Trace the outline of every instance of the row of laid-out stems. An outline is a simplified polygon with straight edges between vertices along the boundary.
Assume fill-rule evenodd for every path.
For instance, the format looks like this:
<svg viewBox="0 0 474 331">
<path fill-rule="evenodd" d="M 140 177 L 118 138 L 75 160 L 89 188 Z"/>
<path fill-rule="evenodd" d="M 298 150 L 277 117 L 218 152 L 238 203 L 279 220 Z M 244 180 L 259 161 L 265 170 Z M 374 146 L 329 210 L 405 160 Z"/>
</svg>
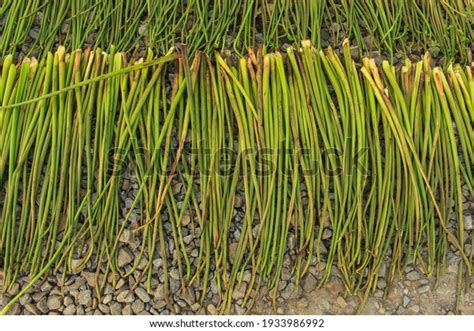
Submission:
<svg viewBox="0 0 474 331">
<path fill-rule="evenodd" d="M 384 49 L 391 57 L 398 51 L 406 52 L 416 47 L 423 49 L 431 48 L 436 52 L 440 51 L 447 59 L 460 58 L 464 60 L 468 59 L 467 49 L 471 48 L 474 37 L 474 3 L 470 0 L 356 0 L 179 0 L 131 0 L 127 1 L 107 0 L 100 1 L 88 0 L 64 0 L 52 1 L 30 0 L 5 0 L 0 6 L 0 50 L 1 57 L 23 48 L 27 54 L 47 54 L 58 42 L 73 49 L 83 47 L 86 42 L 95 47 L 104 47 L 115 45 L 122 50 L 131 50 L 141 43 L 163 53 L 177 42 L 186 43 L 191 54 L 198 50 L 212 53 L 214 49 L 232 48 L 239 53 L 259 42 L 272 49 L 287 43 L 297 43 L 306 38 L 318 46 L 326 36 L 322 36 L 320 31 L 325 30 L 334 43 L 340 43 L 346 37 L 356 40 L 358 45 L 365 50 Z M 25 46 L 31 35 L 32 45 Z"/>
<path fill-rule="evenodd" d="M 463 276 L 472 274 L 473 252 L 465 248 L 474 235 L 463 228 L 463 195 L 473 196 L 474 88 L 473 67 L 456 65 L 445 70 L 431 67 L 429 53 L 420 63 L 407 62 L 398 69 L 385 62 L 380 66 L 366 57 L 359 66 L 351 59 L 349 42 L 345 41 L 341 57 L 329 49 L 323 53 L 305 41 L 300 49 L 289 48 L 286 54 L 249 51 L 249 56 L 236 58 L 216 53 L 214 62 L 199 52 L 190 60 L 183 45 L 158 58 L 150 51 L 145 59 L 131 60 L 123 53 L 87 49 L 66 53 L 62 47 L 41 62 L 29 57 L 16 66 L 11 55 L 3 58 L 0 82 L 0 257 L 3 272 L 3 290 L 7 290 L 24 274 L 31 280 L 0 313 L 4 313 L 42 277 L 51 272 L 66 274 L 81 270 L 92 261 L 97 275 L 96 295 L 100 296 L 110 274 L 114 280 L 139 273 L 149 291 L 158 271 L 163 274 L 166 297 L 171 306 L 169 271 L 171 260 L 177 263 L 182 290 L 196 286 L 200 303 L 205 301 L 211 280 L 216 282 L 220 297 L 220 312 L 230 312 L 233 289 L 241 283 L 245 270 L 252 273 L 242 305 L 251 307 L 255 293 L 265 284 L 276 300 L 283 267 L 290 268 L 296 284 L 317 264 L 321 287 L 338 267 L 347 293 L 360 293 L 362 306 L 377 284 L 381 263 L 390 263 L 385 275 L 389 283 L 411 263 L 419 264 L 428 277 L 441 273 L 450 246 L 460 256 L 459 289 L 464 285 Z M 117 262 L 119 240 L 124 230 L 132 230 L 141 240 L 133 268 L 120 268 Z M 131 164 L 139 187 L 132 206 L 126 210 L 121 203 L 122 169 Z M 183 237 L 183 216 L 191 215 L 193 233 L 199 242 L 199 255 L 193 259 Z M 241 222 L 236 219 L 234 208 L 237 195 L 243 194 L 245 203 Z M 233 257 L 228 252 L 236 227 L 240 234 Z M 265 177 L 258 170 L 270 161 L 275 171 Z M 321 252 L 323 233 L 332 230 L 326 252 Z M 223 150 L 239 151 L 233 159 L 219 157 Z M 231 163 L 233 171 L 225 177 L 218 170 Z M 184 193 L 175 194 L 171 186 L 181 183 Z M 159 267 L 152 265 L 157 255 L 164 262 Z M 140 211 L 138 220 L 131 217 L 135 209 Z M 451 224 L 453 207 L 456 221 Z M 145 268 L 136 269 L 146 260 Z"/>
</svg>

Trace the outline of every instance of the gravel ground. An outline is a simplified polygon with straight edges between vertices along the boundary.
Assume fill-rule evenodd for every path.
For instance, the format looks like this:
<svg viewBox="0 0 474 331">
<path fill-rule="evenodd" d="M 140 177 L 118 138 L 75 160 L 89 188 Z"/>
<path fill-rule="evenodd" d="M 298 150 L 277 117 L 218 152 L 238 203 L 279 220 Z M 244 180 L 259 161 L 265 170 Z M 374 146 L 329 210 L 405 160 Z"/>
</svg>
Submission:
<svg viewBox="0 0 474 331">
<path fill-rule="evenodd" d="M 179 288 L 179 281 L 172 278 L 171 289 L 176 293 L 173 299 L 175 303 L 169 306 L 164 299 L 162 285 L 154 281 L 153 291 L 147 292 L 140 284 L 137 288 L 133 279 L 127 281 L 123 279 L 119 280 L 114 288 L 109 281 L 100 300 L 95 297 L 95 273 L 84 271 L 79 274 L 67 278 L 64 288 L 59 287 L 60 277 L 49 276 L 45 281 L 34 286 L 12 309 L 9 314 L 20 314 L 29 315 L 34 314 L 95 315 L 110 314 L 114 315 L 151 314 L 157 315 L 180 314 L 217 314 L 217 302 L 211 297 L 202 307 L 196 300 L 192 289 L 190 293 L 183 293 Z M 454 254 L 450 254 L 447 268 L 437 282 L 427 279 L 419 269 L 408 266 L 404 277 L 395 280 L 393 286 L 385 297 L 386 283 L 383 277 L 379 279 L 375 293 L 369 296 L 363 314 L 442 314 L 455 314 L 457 270 L 459 260 Z M 354 314 L 359 306 L 358 296 L 345 295 L 341 278 L 336 271 L 323 288 L 316 289 L 317 274 L 310 273 L 299 286 L 287 281 L 282 281 L 280 294 L 275 309 L 264 287 L 257 303 L 249 313 L 254 314 L 317 315 Z M 461 294 L 459 313 L 474 315 L 474 277 L 471 278 L 468 285 Z M 9 292 L 0 297 L 0 308 L 4 306 L 12 296 L 18 293 L 27 278 L 22 278 Z M 246 314 L 246 309 L 234 304 L 231 314 Z"/>
<path fill-rule="evenodd" d="M 206 295 L 203 306 L 199 303 L 202 291 L 200 287 L 196 286 L 183 290 L 180 281 L 176 258 L 168 259 L 171 297 L 168 302 L 164 295 L 162 261 L 159 257 L 153 258 L 152 291 L 147 291 L 140 274 L 147 262 L 143 258 L 136 271 L 127 279 L 116 279 L 115 286 L 113 276 L 109 274 L 102 296 L 98 299 L 95 292 L 96 282 L 95 267 L 90 260 L 85 268 L 75 274 L 65 276 L 63 288 L 61 285 L 63 276 L 61 272 L 51 274 L 42 281 L 38 283 L 11 309 L 10 314 L 63 314 L 68 315 L 81 314 L 110 314 L 114 315 L 147 314 L 216 314 L 220 301 L 215 281 L 210 273 L 210 289 Z M 232 314 L 250 313 L 255 314 L 354 314 L 359 306 L 359 297 L 352 295 L 346 295 L 338 269 L 333 267 L 333 272 L 327 284 L 319 289 L 315 289 L 325 267 L 314 262 L 310 268 L 307 277 L 297 287 L 292 279 L 290 269 L 283 269 L 276 306 L 274 308 L 267 288 L 262 288 L 254 306 L 241 306 L 247 284 L 251 277 L 250 270 L 243 278 L 243 285 L 233 293 Z M 404 274 L 394 281 L 390 290 L 386 294 L 387 286 L 385 278 L 379 278 L 376 291 L 369 296 L 363 314 L 451 314 L 455 312 L 458 255 L 450 251 L 443 271 L 436 281 L 425 277 L 420 267 L 411 265 L 407 267 Z M 118 265 L 126 271 L 130 270 L 138 257 L 140 238 L 133 236 L 131 232 L 126 231 L 120 238 L 120 248 L 118 256 Z M 183 235 L 192 264 L 198 255 L 198 236 L 192 233 L 197 230 L 187 216 L 183 223 Z M 459 313 L 466 314 L 474 314 L 474 276 L 464 282 L 464 290 L 461 294 Z M 129 171 L 125 171 L 122 189 L 122 206 L 125 210 L 131 205 L 138 188 L 136 181 Z M 234 237 L 230 239 L 230 250 L 235 249 L 241 223 L 243 197 L 239 197 L 234 215 Z M 472 231 L 474 204 L 471 196 L 465 191 L 464 208 L 465 230 Z M 22 277 L 8 292 L 0 296 L 0 309 L 27 283 L 28 277 Z M 174 243 L 169 231 L 167 247 L 169 251 L 173 251 Z M 182 185 L 175 184 L 173 189 L 179 198 Z M 385 261 L 380 273 L 382 276 L 388 265 L 388 261 Z M 290 257 L 286 255 L 284 265 L 291 265 Z M 171 232 L 168 222 L 164 220 L 164 228 Z M 0 269 L 0 287 L 3 278 Z M 139 218 L 137 209 L 135 219 Z M 98 280 L 104 280 L 102 274 Z M 73 264 L 80 262 L 73 259 Z"/>
<path fill-rule="evenodd" d="M 144 268 L 146 260 L 138 266 L 138 270 L 130 278 L 114 280 L 109 276 L 102 295 L 98 300 L 95 290 L 96 283 L 95 266 L 90 263 L 81 271 L 75 274 L 65 276 L 63 288 L 61 273 L 50 275 L 36 285 L 11 309 L 10 314 L 62 314 L 66 315 L 85 314 L 110 314 L 114 315 L 145 314 L 217 314 L 217 308 L 220 300 L 215 282 L 211 281 L 210 290 L 206 295 L 203 306 L 199 302 L 202 289 L 195 287 L 183 292 L 177 272 L 176 259 L 170 260 L 170 290 L 173 295 L 169 303 L 165 299 L 163 285 L 163 274 L 160 266 L 162 262 L 160 258 L 155 258 L 153 264 L 152 291 L 147 292 L 140 278 L 140 270 Z M 279 285 L 280 295 L 274 308 L 265 288 L 261 290 L 257 305 L 245 307 L 240 305 L 250 274 L 244 275 L 244 285 L 233 294 L 234 302 L 232 314 L 242 314 L 248 312 L 256 314 L 353 314 L 359 306 L 358 296 L 345 295 L 343 284 L 336 268 L 326 286 L 319 289 L 315 288 L 324 266 L 313 265 L 309 270 L 309 274 L 298 287 L 292 282 L 290 270 L 284 268 L 282 280 Z M 369 296 L 364 312 L 366 314 L 453 314 L 455 310 L 458 256 L 450 251 L 444 273 L 436 281 L 427 279 L 417 266 L 408 266 L 403 276 L 395 280 L 390 291 L 385 296 L 386 282 L 384 278 L 379 279 L 375 293 Z M 137 257 L 140 240 L 126 231 L 121 238 L 118 265 L 129 271 Z M 465 290 L 461 293 L 460 314 L 474 314 L 474 275 L 464 284 Z M 188 216 L 183 222 L 183 233 L 192 261 L 198 254 L 198 238 L 192 234 L 199 230 L 194 227 Z M 130 207 L 137 192 L 138 185 L 131 174 L 125 174 L 122 189 L 122 208 Z M 27 281 L 28 277 L 21 277 L 8 293 L 0 294 L 0 309 L 14 296 L 18 293 Z M 474 210 L 472 197 L 466 195 L 465 202 L 464 222 L 466 230 L 472 231 Z M 230 242 L 230 250 L 235 249 L 242 217 L 242 196 L 236 205 L 234 231 L 235 235 Z M 29 46 L 34 40 L 38 27 L 34 26 L 27 41 L 17 55 L 20 59 L 28 52 Z M 387 56 L 374 51 L 367 54 L 380 63 Z M 329 38 L 329 34 L 323 32 L 323 47 L 334 44 Z M 172 251 L 174 246 L 172 236 L 168 235 L 167 250 Z M 358 61 L 360 54 L 358 48 L 352 47 L 352 56 Z M 409 56 L 414 60 L 418 59 L 422 53 L 415 50 Z M 405 55 L 397 52 L 394 62 L 402 62 Z M 178 183 L 172 187 L 178 193 L 182 188 Z M 165 221 L 164 227 L 170 235 L 170 230 Z M 0 286 L 4 277 L 0 269 Z M 139 217 L 138 210 L 134 215 L 137 221 Z"/>
</svg>

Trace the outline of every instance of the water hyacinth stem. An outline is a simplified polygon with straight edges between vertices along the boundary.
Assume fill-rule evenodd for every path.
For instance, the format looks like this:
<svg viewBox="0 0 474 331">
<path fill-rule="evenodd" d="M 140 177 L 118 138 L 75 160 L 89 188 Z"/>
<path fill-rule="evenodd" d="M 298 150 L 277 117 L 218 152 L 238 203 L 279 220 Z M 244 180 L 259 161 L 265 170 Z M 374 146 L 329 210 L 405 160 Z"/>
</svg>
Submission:
<svg viewBox="0 0 474 331">
<path fill-rule="evenodd" d="M 248 56 L 233 57 L 225 52 L 212 58 L 198 52 L 192 58 L 182 45 L 159 58 L 150 50 L 144 58 L 129 58 L 122 52 L 85 49 L 68 53 L 62 48 L 40 61 L 28 57 L 16 66 L 11 55 L 4 57 L 0 80 L 0 252 L 4 292 L 26 273 L 32 281 L 0 312 L 4 315 L 28 289 L 49 272 L 71 273 L 92 267 L 96 273 L 95 295 L 100 296 L 108 280 L 132 277 L 146 283 L 149 292 L 156 283 L 162 284 L 167 306 L 172 309 L 177 280 L 182 294 L 192 287 L 198 288 L 196 302 L 205 303 L 213 286 L 219 298 L 219 312 L 228 313 L 236 299 L 250 310 L 262 287 L 268 287 L 275 303 L 281 278 L 289 276 L 296 285 L 313 269 L 318 273 L 318 286 L 323 286 L 337 267 L 347 293 L 360 294 L 360 312 L 377 283 L 382 264 L 387 264 L 388 293 L 391 281 L 411 263 L 418 263 L 428 277 L 440 275 L 450 245 L 460 257 L 458 289 L 462 289 L 464 275 L 472 274 L 473 251 L 466 251 L 466 244 L 472 243 L 472 230 L 463 227 L 463 199 L 472 193 L 474 83 L 471 66 L 431 67 L 429 53 L 418 63 L 407 62 L 400 68 L 385 62 L 378 66 L 373 59 L 364 58 L 360 67 L 352 58 L 348 40 L 344 42 L 341 56 L 330 48 L 322 52 L 306 40 L 300 49 L 288 48 L 286 53 L 269 53 L 263 48 L 249 50 Z M 126 248 L 138 252 L 130 265 L 121 265 L 120 256 Z M 130 190 L 133 199 L 124 197 L 123 190 Z M 138 238 L 139 245 L 135 247 L 129 237 Z"/>
</svg>

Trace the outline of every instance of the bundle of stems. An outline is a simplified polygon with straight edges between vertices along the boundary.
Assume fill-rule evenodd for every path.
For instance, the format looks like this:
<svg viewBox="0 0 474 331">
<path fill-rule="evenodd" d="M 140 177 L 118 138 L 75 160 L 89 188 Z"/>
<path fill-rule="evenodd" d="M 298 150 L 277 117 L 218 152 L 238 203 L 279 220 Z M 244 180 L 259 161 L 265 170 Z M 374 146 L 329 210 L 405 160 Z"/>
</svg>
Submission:
<svg viewBox="0 0 474 331">
<path fill-rule="evenodd" d="M 107 0 L 57 0 L 51 1 L 29 0 L 4 0 L 0 5 L 0 57 L 18 50 L 29 56 L 36 55 L 44 56 L 57 44 L 61 44 L 72 50 L 84 46 L 108 48 L 111 44 L 124 51 L 131 51 L 144 45 L 161 55 L 177 43 L 186 43 L 191 56 L 199 49 L 210 55 L 216 50 L 231 49 L 242 55 L 248 46 L 262 44 L 270 50 L 289 44 L 295 45 L 305 39 L 311 40 L 314 45 L 326 47 L 331 38 L 332 44 L 340 44 L 344 38 L 354 39 L 363 51 L 382 50 L 392 59 L 400 51 L 405 54 L 411 52 L 420 53 L 429 48 L 444 55 L 447 63 L 454 59 L 468 62 L 474 39 L 474 3 L 470 0 L 389 0 L 223 0 L 131 0 L 127 1 Z"/>
<path fill-rule="evenodd" d="M 361 309 L 382 275 L 388 279 L 387 294 L 393 278 L 414 262 L 430 277 L 442 273 L 449 248 L 460 256 L 459 289 L 464 286 L 463 277 L 473 273 L 472 231 L 463 229 L 464 199 L 473 197 L 474 85 L 474 66 L 451 65 L 447 70 L 431 66 L 429 53 L 417 64 L 407 60 L 400 68 L 364 57 L 361 67 L 352 60 L 349 42 L 345 40 L 340 57 L 330 48 L 322 52 L 306 40 L 299 49 L 289 48 L 285 54 L 249 49 L 248 56 L 236 57 L 229 53 L 216 53 L 212 60 L 198 51 L 191 59 L 184 44 L 157 58 L 151 50 L 144 59 L 129 58 L 122 52 L 85 49 L 67 53 L 63 47 L 40 61 L 28 57 L 16 66 L 11 55 L 3 59 L 0 81 L 0 259 L 3 272 L 3 290 L 9 290 L 21 275 L 29 275 L 31 282 L 1 311 L 2 315 L 42 277 L 53 271 L 65 275 L 92 267 L 96 272 L 96 295 L 100 296 L 107 282 L 134 275 L 151 292 L 154 278 L 163 283 L 168 305 L 172 307 L 170 264 L 177 265 L 181 292 L 196 287 L 197 300 L 203 304 L 208 297 L 210 282 L 216 282 L 222 313 L 230 312 L 234 290 L 243 286 L 244 273 L 248 275 L 241 304 L 249 309 L 262 286 L 268 286 L 275 301 L 284 269 L 290 268 L 293 281 L 298 284 L 313 268 L 319 274 L 318 285 L 322 287 L 337 267 L 347 293 L 360 295 Z M 133 265 L 124 267 L 117 262 L 123 234 L 132 232 L 140 242 Z M 122 188 L 129 170 L 137 181 L 132 203 L 124 204 Z M 190 236 L 199 243 L 196 255 L 188 245 Z M 388 263 L 385 274 L 381 275 L 381 264 Z M 243 197 L 244 205 L 236 209 L 239 198 Z"/>
</svg>

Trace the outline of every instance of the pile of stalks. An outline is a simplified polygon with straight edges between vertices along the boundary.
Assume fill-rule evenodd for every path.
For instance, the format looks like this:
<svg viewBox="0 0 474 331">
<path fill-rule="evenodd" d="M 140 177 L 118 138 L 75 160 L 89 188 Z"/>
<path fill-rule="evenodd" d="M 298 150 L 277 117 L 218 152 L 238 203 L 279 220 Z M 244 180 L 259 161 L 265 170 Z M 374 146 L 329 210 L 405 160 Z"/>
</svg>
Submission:
<svg viewBox="0 0 474 331">
<path fill-rule="evenodd" d="M 306 40 L 299 49 L 289 48 L 285 54 L 250 50 L 245 58 L 216 53 L 213 60 L 198 52 L 190 59 L 183 45 L 171 50 L 164 56 L 156 58 L 151 50 L 145 58 L 131 59 L 124 53 L 85 49 L 66 53 L 63 47 L 39 61 L 28 57 L 15 66 L 12 55 L 3 58 L 0 83 L 0 265 L 3 270 L 3 290 L 9 290 L 20 276 L 28 275 L 31 282 L 1 311 L 2 315 L 41 278 L 51 272 L 62 272 L 64 277 L 93 261 L 97 274 L 96 294 L 100 296 L 109 273 L 122 278 L 133 274 L 142 260 L 147 260 L 141 276 L 149 291 L 154 270 L 153 259 L 161 257 L 166 296 L 171 299 L 168 276 L 170 260 L 177 259 L 182 287 L 198 286 L 201 290 L 198 300 L 204 302 L 213 275 L 220 297 L 220 313 L 230 312 L 233 290 L 241 283 L 244 271 L 252 271 L 243 305 L 254 299 L 262 285 L 268 286 L 276 300 L 285 254 L 290 254 L 294 282 L 304 279 L 310 265 L 325 262 L 318 286 L 323 286 L 337 266 L 347 292 L 361 295 L 361 307 L 375 287 L 382 261 L 390 261 L 385 276 L 389 285 L 408 263 L 418 263 L 429 278 L 442 272 L 449 248 L 460 257 L 458 287 L 463 288 L 463 277 L 472 275 L 473 259 L 472 231 L 463 230 L 463 194 L 473 196 L 474 89 L 473 66 L 452 65 L 445 70 L 431 66 L 428 52 L 422 61 L 396 67 L 364 57 L 360 66 L 353 61 L 347 40 L 339 57 L 330 49 L 320 52 Z M 122 270 L 117 263 L 119 239 L 124 230 L 132 230 L 142 244 L 132 269 Z M 132 206 L 126 209 L 120 206 L 123 168 L 130 164 L 140 186 Z M 199 239 L 199 256 L 192 259 L 182 234 L 183 215 L 190 215 L 195 237 Z M 242 223 L 236 224 L 234 205 L 240 191 L 245 197 Z M 240 233 L 235 256 L 229 257 L 229 239 L 238 224 Z M 332 232 L 327 252 L 320 252 L 323 232 L 329 228 Z M 171 228 L 174 244 L 171 252 L 164 230 L 165 221 Z M 185 198 L 179 200 L 170 187 L 181 182 Z M 131 220 L 132 210 L 140 209 L 139 220 Z M 295 238 L 291 246 L 287 240 L 290 233 Z"/>
<path fill-rule="evenodd" d="M 455 58 L 468 62 L 474 39 L 474 4 L 472 0 L 398 0 L 394 1 L 376 0 L 129 0 L 56 0 L 52 1 L 30 0 L 5 0 L 0 3 L 0 57 L 21 49 L 28 55 L 45 55 L 59 44 L 66 46 L 68 50 L 83 48 L 86 43 L 93 47 L 115 44 L 118 50 L 130 52 L 138 46 L 146 45 L 159 54 L 163 54 L 178 42 L 187 44 L 190 55 L 199 50 L 209 54 L 216 50 L 231 49 L 242 55 L 247 48 L 261 43 L 271 50 L 286 44 L 298 45 L 301 40 L 309 39 L 319 47 L 325 39 L 330 39 L 332 45 L 340 45 L 345 38 L 353 39 L 361 50 L 383 50 L 392 58 L 397 53 L 422 52 L 428 48 L 450 60 Z"/>
</svg>

